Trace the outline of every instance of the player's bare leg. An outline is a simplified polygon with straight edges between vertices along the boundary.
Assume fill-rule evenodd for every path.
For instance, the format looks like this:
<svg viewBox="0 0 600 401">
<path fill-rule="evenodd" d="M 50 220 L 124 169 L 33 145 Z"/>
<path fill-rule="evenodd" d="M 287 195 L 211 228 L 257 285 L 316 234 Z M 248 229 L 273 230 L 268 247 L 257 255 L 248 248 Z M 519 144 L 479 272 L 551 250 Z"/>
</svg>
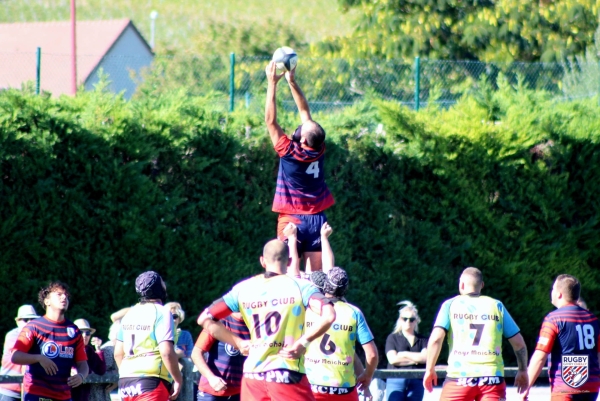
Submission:
<svg viewBox="0 0 600 401">
<path fill-rule="evenodd" d="M 322 271 L 322 252 L 305 252 L 303 256 L 305 265 L 305 273 L 308 274 L 315 271 Z"/>
</svg>

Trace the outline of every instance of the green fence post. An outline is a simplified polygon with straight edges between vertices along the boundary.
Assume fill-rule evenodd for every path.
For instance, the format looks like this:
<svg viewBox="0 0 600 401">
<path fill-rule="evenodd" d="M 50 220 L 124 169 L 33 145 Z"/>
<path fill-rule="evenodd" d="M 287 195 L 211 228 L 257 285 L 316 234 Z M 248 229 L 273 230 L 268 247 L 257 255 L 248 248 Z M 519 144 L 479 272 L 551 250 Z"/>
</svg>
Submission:
<svg viewBox="0 0 600 401">
<path fill-rule="evenodd" d="M 234 87 L 235 81 L 235 53 L 231 52 L 233 53 L 230 53 L 230 100 L 229 111 L 232 112 L 234 111 L 234 97 L 235 85 Z"/>
<path fill-rule="evenodd" d="M 39 95 L 40 91 L 40 86 L 41 66 L 41 48 L 37 46 L 36 57 L 36 95 Z"/>
<path fill-rule="evenodd" d="M 418 111 L 420 106 L 420 101 L 419 97 L 420 89 L 420 59 L 418 55 L 416 58 L 415 56 L 415 95 L 414 93 L 415 110 Z"/>
</svg>

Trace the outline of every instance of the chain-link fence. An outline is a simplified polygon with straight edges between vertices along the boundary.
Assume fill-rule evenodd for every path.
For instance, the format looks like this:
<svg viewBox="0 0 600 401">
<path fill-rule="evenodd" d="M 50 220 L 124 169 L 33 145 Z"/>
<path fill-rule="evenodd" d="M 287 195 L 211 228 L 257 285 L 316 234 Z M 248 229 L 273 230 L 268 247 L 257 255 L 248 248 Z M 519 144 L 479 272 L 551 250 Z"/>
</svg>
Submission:
<svg viewBox="0 0 600 401">
<path fill-rule="evenodd" d="M 413 108 L 423 107 L 431 102 L 445 106 L 453 104 L 462 96 L 485 85 L 493 90 L 498 88 L 502 81 L 514 86 L 520 85 L 530 89 L 545 91 L 558 98 L 569 99 L 594 96 L 600 93 L 600 67 L 598 63 L 579 60 L 562 63 L 487 63 L 471 61 L 449 61 L 417 59 L 410 63 L 400 60 L 360 59 L 300 58 L 296 73 L 297 79 L 314 111 L 334 111 L 371 96 L 399 102 Z M 265 67 L 270 59 L 263 57 L 236 57 L 232 55 L 195 56 L 191 55 L 171 56 L 157 56 L 152 59 L 133 56 L 106 57 L 78 55 L 78 85 L 87 91 L 100 81 L 103 70 L 110 83 L 107 88 L 116 92 L 124 91 L 126 98 L 136 92 L 155 93 L 180 89 L 191 95 L 211 95 L 214 99 L 214 105 L 223 109 L 244 108 L 259 110 L 263 108 L 266 89 Z M 71 56 L 42 54 L 38 59 L 34 50 L 32 53 L 0 54 L 0 87 L 20 87 L 29 80 L 34 87 L 37 80 L 41 90 L 56 94 L 71 93 Z M 294 109 L 294 105 L 290 92 L 282 85 L 278 92 L 284 108 Z"/>
</svg>

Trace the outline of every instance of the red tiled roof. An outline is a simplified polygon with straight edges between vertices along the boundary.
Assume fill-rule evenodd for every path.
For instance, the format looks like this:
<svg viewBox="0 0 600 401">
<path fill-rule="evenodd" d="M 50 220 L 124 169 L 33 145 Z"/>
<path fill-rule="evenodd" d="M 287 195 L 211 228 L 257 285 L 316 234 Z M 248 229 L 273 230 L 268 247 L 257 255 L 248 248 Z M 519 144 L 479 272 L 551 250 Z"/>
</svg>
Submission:
<svg viewBox="0 0 600 401">
<path fill-rule="evenodd" d="M 41 22 L 0 24 L 0 87 L 20 87 L 22 82 L 30 80 L 35 81 L 36 71 L 36 48 L 41 47 L 41 89 L 50 91 L 54 94 L 69 93 L 71 86 L 71 29 L 70 21 L 60 21 L 56 22 Z M 128 18 L 118 20 L 77 21 L 76 31 L 77 51 L 77 77 L 78 85 L 83 83 L 131 22 Z"/>
</svg>

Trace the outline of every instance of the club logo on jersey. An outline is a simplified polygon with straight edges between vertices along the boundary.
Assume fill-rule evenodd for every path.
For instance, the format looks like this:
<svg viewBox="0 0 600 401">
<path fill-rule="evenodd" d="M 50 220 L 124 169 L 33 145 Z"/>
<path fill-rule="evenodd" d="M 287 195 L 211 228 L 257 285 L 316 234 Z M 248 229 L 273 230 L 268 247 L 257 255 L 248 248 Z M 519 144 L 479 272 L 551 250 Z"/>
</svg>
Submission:
<svg viewBox="0 0 600 401">
<path fill-rule="evenodd" d="M 586 383 L 589 377 L 589 356 L 583 355 L 562 355 L 562 359 L 561 374 L 562 378 L 567 385 L 573 388 L 577 388 Z"/>
<path fill-rule="evenodd" d="M 72 327 L 67 327 L 67 333 L 70 338 L 74 338 L 75 336 L 75 329 Z"/>
<path fill-rule="evenodd" d="M 73 358 L 74 354 L 74 348 L 72 347 L 62 345 L 58 345 L 54 342 L 50 341 L 43 344 L 41 348 L 42 354 L 50 358 L 54 358 L 58 356 L 62 358 Z"/>
<path fill-rule="evenodd" d="M 239 355 L 240 355 L 240 351 L 231 345 L 229 344 L 225 344 L 225 350 L 228 355 L 232 357 Z"/>
</svg>

